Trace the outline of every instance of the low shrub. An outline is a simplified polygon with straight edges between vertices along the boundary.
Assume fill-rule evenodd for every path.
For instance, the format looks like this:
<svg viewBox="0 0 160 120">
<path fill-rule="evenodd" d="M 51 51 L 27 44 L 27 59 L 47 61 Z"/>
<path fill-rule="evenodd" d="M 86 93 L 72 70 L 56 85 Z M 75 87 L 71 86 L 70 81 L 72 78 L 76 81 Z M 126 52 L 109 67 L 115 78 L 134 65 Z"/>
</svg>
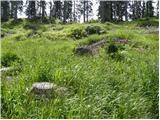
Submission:
<svg viewBox="0 0 160 120">
<path fill-rule="evenodd" d="M 147 20 L 145 21 L 139 21 L 137 25 L 137 26 L 142 27 L 149 27 L 153 26 L 158 27 L 159 26 L 159 22 L 157 21 Z"/>
<path fill-rule="evenodd" d="M 1 62 L 2 66 L 9 67 L 10 66 L 15 62 L 20 62 L 21 61 L 19 57 L 15 54 L 11 52 L 9 52 L 5 53 L 3 56 L 2 54 Z"/>
<path fill-rule="evenodd" d="M 11 21 L 11 25 L 15 25 L 13 26 L 18 25 L 19 25 L 23 23 L 23 19 L 19 18 L 20 19 L 14 20 Z"/>
<path fill-rule="evenodd" d="M 114 45 L 116 44 L 111 43 L 107 48 L 106 51 L 107 49 L 107 53 L 110 53 L 108 54 L 113 53 L 119 52 L 118 51 L 118 46 Z"/>
<path fill-rule="evenodd" d="M 112 59 L 117 60 L 115 61 L 119 61 L 124 60 L 125 56 L 126 55 L 122 52 L 120 51 L 125 49 L 124 48 L 124 47 L 120 45 L 117 45 L 112 43 L 110 44 L 109 45 L 106 49 L 106 51 Z"/>
<path fill-rule="evenodd" d="M 26 29 L 37 30 L 41 27 L 37 24 L 26 23 L 28 24 L 24 25 L 24 29 Z"/>
<path fill-rule="evenodd" d="M 87 36 L 87 34 L 84 30 L 83 32 L 83 29 L 74 29 L 72 32 L 71 36 L 73 37 L 71 38 L 80 39 Z"/>
<path fill-rule="evenodd" d="M 26 36 L 26 34 L 20 34 L 16 36 L 15 37 L 16 41 L 22 41 L 27 39 Z"/>
<path fill-rule="evenodd" d="M 101 30 L 102 29 L 98 26 L 90 26 L 86 27 L 85 31 L 86 31 L 88 35 L 93 34 L 99 34 Z"/>
</svg>

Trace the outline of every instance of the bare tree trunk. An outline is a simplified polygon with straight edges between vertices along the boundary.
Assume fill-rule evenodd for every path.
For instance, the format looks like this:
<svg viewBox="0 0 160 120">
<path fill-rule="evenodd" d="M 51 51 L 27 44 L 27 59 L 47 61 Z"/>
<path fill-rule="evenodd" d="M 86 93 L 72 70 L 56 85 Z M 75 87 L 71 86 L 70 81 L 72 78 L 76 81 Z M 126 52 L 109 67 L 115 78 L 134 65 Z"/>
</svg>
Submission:
<svg viewBox="0 0 160 120">
<path fill-rule="evenodd" d="M 84 20 L 84 24 L 85 22 L 85 6 L 86 8 L 85 4 L 85 0 L 84 1 L 84 11 L 83 12 L 84 16 L 83 14 Z"/>
<path fill-rule="evenodd" d="M 75 8 L 75 3 L 76 5 L 75 0 L 74 1 L 74 6 L 73 4 L 74 8 L 74 14 L 73 12 L 74 19 L 74 23 L 76 21 L 76 17 Z"/>
<path fill-rule="evenodd" d="M 67 8 L 66 4 L 67 6 L 66 1 L 64 1 L 64 5 L 63 18 L 63 23 L 66 23 L 66 6 Z"/>
<path fill-rule="evenodd" d="M 157 17 L 159 17 L 159 0 L 157 3 Z"/>
<path fill-rule="evenodd" d="M 88 10 L 89 5 L 88 7 L 88 1 L 86 1 L 87 3 L 87 23 L 88 21 L 88 12 L 89 8 Z"/>
<path fill-rule="evenodd" d="M 50 0 L 49 4 L 50 4 L 49 8 L 50 6 L 50 10 L 49 17 L 50 21 L 51 21 L 52 13 L 52 2 Z"/>
<path fill-rule="evenodd" d="M 128 14 L 127 10 L 128 6 L 128 2 L 127 4 L 128 1 L 126 1 L 125 6 L 125 21 L 128 21 Z"/>
</svg>

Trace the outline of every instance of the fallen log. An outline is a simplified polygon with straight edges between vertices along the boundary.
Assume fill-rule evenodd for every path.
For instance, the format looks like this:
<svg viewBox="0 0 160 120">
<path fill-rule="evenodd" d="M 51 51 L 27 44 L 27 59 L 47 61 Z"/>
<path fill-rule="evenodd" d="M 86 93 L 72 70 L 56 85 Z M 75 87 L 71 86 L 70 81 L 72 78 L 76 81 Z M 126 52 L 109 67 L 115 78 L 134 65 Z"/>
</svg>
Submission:
<svg viewBox="0 0 160 120">
<path fill-rule="evenodd" d="M 106 40 L 101 40 L 103 41 L 100 41 L 96 43 L 94 43 L 90 45 L 76 48 L 75 51 L 76 54 L 81 54 L 79 55 L 88 54 L 93 54 L 97 53 L 100 47 L 104 46 L 107 42 Z"/>
</svg>

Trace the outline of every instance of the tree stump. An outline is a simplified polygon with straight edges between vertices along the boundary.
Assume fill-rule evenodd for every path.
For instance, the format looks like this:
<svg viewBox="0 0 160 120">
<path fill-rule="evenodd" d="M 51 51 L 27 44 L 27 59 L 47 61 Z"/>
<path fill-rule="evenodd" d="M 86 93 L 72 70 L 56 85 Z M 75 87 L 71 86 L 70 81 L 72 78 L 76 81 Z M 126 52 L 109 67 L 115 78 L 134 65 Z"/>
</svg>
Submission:
<svg viewBox="0 0 160 120">
<path fill-rule="evenodd" d="M 54 90 L 56 86 L 57 85 L 52 84 L 54 83 L 44 82 L 37 82 L 33 84 L 31 89 L 31 93 L 35 94 L 40 95 L 50 96 L 53 95 Z"/>
</svg>

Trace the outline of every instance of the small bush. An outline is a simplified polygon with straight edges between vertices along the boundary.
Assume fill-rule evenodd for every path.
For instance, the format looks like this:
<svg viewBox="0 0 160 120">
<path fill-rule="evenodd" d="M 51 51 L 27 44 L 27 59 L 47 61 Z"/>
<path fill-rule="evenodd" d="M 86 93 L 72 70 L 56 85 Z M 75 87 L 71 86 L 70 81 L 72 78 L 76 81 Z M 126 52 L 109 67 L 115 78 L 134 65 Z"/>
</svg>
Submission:
<svg viewBox="0 0 160 120">
<path fill-rule="evenodd" d="M 112 43 L 107 47 L 107 49 L 106 49 L 107 52 L 112 59 L 116 60 L 116 61 L 121 61 L 125 59 L 125 54 L 126 54 L 126 51 L 124 51 L 125 48 L 124 48 L 124 46 L 121 45 L 117 45 Z M 121 51 L 121 50 L 123 50 Z M 123 52 L 122 52 L 123 51 Z"/>
<path fill-rule="evenodd" d="M 50 22 L 50 20 L 46 17 L 45 16 L 42 20 L 43 23 L 49 24 Z"/>
<path fill-rule="evenodd" d="M 101 30 L 102 29 L 98 26 L 89 26 L 84 30 L 86 31 L 88 35 L 93 34 L 99 34 Z"/>
<path fill-rule="evenodd" d="M 108 54 L 113 53 L 114 53 L 118 52 L 118 48 L 115 44 L 111 43 L 107 48 L 107 53 L 110 53 Z"/>
<path fill-rule="evenodd" d="M 3 66 L 7 67 L 12 65 L 13 63 L 17 61 L 18 62 L 20 62 L 20 58 L 15 54 L 10 52 L 5 53 L 3 56 L 2 54 L 1 62 L 2 66 Z"/>
<path fill-rule="evenodd" d="M 36 37 L 41 37 L 42 36 L 42 32 L 38 31 L 32 31 L 28 33 L 27 36 L 27 37 L 31 38 Z"/>
<path fill-rule="evenodd" d="M 24 29 L 26 29 L 37 30 L 41 27 L 39 25 L 35 24 L 26 23 L 28 24 L 24 25 Z"/>
<path fill-rule="evenodd" d="M 27 39 L 26 36 L 26 34 L 20 34 L 16 36 L 15 37 L 16 41 L 22 41 Z"/>
<path fill-rule="evenodd" d="M 85 32 L 81 29 L 76 29 L 74 30 L 73 31 L 71 36 L 73 37 L 71 38 L 80 39 L 87 36 L 86 32 Z"/>
<path fill-rule="evenodd" d="M 16 26 L 14 25 L 19 25 L 23 23 L 23 19 L 22 19 L 18 18 L 20 19 L 14 20 L 11 21 L 11 25 Z"/>
<path fill-rule="evenodd" d="M 55 19 L 55 24 L 62 24 L 63 22 L 59 19 Z"/>
<path fill-rule="evenodd" d="M 157 21 L 153 21 L 150 20 L 146 21 L 139 21 L 137 25 L 137 26 L 142 27 L 149 27 L 154 26 L 158 27 L 159 26 L 159 22 Z"/>
</svg>

